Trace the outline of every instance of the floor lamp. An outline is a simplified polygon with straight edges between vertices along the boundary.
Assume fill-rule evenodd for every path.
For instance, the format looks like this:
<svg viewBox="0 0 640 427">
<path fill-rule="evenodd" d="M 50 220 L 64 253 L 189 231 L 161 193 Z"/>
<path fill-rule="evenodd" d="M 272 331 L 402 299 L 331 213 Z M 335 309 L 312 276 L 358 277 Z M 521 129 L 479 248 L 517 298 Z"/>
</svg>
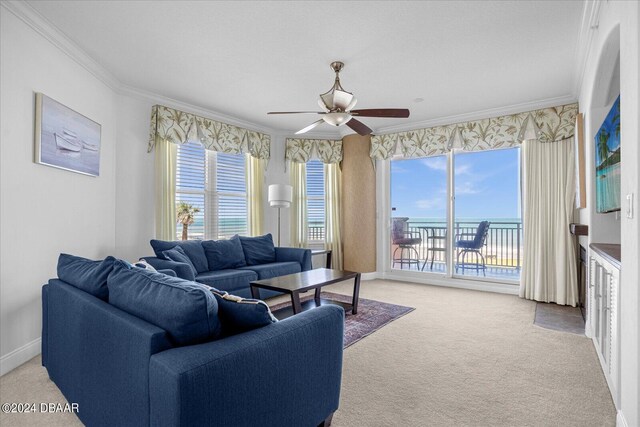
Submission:
<svg viewBox="0 0 640 427">
<path fill-rule="evenodd" d="M 268 201 L 271 207 L 278 208 L 278 233 L 277 245 L 280 246 L 280 238 L 281 218 L 280 214 L 281 208 L 289 208 L 292 201 L 292 186 L 284 184 L 273 184 L 268 186 Z"/>
</svg>

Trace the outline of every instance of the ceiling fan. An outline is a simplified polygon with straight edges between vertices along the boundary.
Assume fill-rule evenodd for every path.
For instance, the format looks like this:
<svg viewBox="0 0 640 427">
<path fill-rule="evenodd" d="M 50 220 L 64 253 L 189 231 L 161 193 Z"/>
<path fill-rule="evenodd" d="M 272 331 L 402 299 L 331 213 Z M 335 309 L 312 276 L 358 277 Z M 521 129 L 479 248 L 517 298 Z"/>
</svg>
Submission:
<svg viewBox="0 0 640 427">
<path fill-rule="evenodd" d="M 372 130 L 354 117 L 373 117 L 408 118 L 410 113 L 408 109 L 364 109 L 354 110 L 357 100 L 352 93 L 345 91 L 340 82 L 339 74 L 344 66 L 344 62 L 336 61 L 329 65 L 336 72 L 335 82 L 332 88 L 325 93 L 320 95 L 318 101 L 319 106 L 323 111 L 318 112 L 312 111 L 282 112 L 269 112 L 266 114 L 316 114 L 321 115 L 320 119 L 300 130 L 295 134 L 304 134 L 322 123 L 326 123 L 335 126 L 346 125 L 360 135 L 368 135 L 372 133 Z"/>
</svg>

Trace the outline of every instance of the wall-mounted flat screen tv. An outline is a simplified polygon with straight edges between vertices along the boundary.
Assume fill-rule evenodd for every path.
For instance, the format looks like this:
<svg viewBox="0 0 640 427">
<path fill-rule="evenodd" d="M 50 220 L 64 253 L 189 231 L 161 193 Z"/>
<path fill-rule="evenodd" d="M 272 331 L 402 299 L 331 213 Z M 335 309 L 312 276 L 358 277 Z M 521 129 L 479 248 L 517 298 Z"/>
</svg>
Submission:
<svg viewBox="0 0 640 427">
<path fill-rule="evenodd" d="M 618 96 L 595 137 L 596 189 L 596 207 L 598 213 L 605 213 L 620 210 L 621 206 L 620 150 L 620 97 Z"/>
</svg>

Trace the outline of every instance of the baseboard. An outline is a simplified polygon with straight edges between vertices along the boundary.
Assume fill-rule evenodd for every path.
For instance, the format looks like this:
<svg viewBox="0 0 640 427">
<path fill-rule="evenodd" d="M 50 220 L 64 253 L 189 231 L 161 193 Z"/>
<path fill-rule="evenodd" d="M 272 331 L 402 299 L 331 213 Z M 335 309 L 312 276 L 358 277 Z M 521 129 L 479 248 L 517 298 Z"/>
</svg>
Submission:
<svg viewBox="0 0 640 427">
<path fill-rule="evenodd" d="M 41 338 L 38 338 L 14 350 L 0 358 L 0 376 L 2 376 L 40 354 L 41 350 Z"/>
<path fill-rule="evenodd" d="M 378 273 L 376 272 L 371 272 L 367 273 L 361 273 L 361 279 L 362 281 L 373 280 L 378 278 Z"/>
<path fill-rule="evenodd" d="M 618 427 L 628 427 L 628 423 L 627 423 L 625 418 L 621 410 L 619 410 L 618 412 L 617 410 L 616 425 Z"/>
<path fill-rule="evenodd" d="M 433 277 L 420 277 L 419 273 L 414 276 L 390 273 L 382 273 L 377 278 L 414 283 L 420 283 L 430 285 L 456 288 L 480 291 L 518 295 L 519 291 L 519 286 L 510 284 L 506 284 L 487 281 L 463 279 L 451 278 L 446 279 Z"/>
</svg>

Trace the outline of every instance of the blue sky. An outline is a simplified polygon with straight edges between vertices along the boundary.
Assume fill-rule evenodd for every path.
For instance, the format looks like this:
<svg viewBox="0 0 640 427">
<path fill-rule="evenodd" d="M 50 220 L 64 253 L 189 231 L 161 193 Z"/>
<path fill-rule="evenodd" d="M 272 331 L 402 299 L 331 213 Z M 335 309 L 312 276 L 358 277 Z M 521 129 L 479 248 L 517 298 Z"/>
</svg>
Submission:
<svg viewBox="0 0 640 427">
<path fill-rule="evenodd" d="M 519 149 L 504 149 L 506 150 L 482 151 L 457 154 L 455 160 L 456 168 L 456 218 L 519 218 Z M 443 156 L 418 159 L 396 160 L 391 162 L 391 206 L 396 208 L 392 216 L 439 218 L 446 218 L 446 209 L 447 157 Z"/>
</svg>

